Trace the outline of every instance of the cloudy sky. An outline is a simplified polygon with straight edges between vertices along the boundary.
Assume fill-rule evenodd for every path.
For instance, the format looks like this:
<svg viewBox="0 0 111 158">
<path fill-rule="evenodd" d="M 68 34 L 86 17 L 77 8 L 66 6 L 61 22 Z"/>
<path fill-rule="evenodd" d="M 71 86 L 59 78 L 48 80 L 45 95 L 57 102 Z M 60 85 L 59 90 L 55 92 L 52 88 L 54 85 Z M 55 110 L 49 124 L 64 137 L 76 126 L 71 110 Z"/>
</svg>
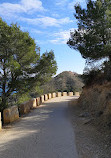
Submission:
<svg viewBox="0 0 111 158">
<path fill-rule="evenodd" d="M 74 30 L 77 26 L 77 22 L 73 15 L 74 13 L 74 6 L 76 3 L 80 3 L 83 7 L 85 4 L 85 0 L 0 0 L 0 15 L 4 21 L 5 21 L 9 24 L 14 23 L 18 23 L 23 31 L 27 31 L 29 32 L 31 37 L 35 39 L 36 43 L 40 46 L 41 50 L 41 54 L 47 50 L 47 51 L 54 50 L 55 55 L 58 66 L 58 69 L 57 74 L 63 71 L 73 71 L 78 73 L 82 73 L 85 65 L 85 61 L 82 58 L 79 52 L 76 52 L 76 51 L 69 48 L 66 43 L 70 36 L 70 30 Z"/>
</svg>

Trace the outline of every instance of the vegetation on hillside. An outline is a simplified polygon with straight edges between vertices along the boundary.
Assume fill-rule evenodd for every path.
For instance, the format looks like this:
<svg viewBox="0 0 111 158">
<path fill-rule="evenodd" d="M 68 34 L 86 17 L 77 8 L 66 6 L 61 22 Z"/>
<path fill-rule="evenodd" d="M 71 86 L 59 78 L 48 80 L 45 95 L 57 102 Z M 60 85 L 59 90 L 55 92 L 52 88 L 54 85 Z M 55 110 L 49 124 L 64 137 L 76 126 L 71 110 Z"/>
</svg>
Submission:
<svg viewBox="0 0 111 158">
<path fill-rule="evenodd" d="M 84 10 L 80 5 L 75 5 L 75 12 L 76 10 L 75 17 L 78 22 L 78 29 L 73 32 L 71 32 L 71 36 L 68 42 L 67 42 L 69 46 L 73 49 L 77 50 L 81 53 L 82 57 L 86 59 L 86 66 L 84 70 L 84 73 L 82 77 L 84 81 L 85 85 L 83 89 L 82 93 L 77 103 L 77 107 L 81 108 L 83 113 L 82 116 L 88 116 L 90 119 L 90 123 L 93 122 L 93 125 L 97 123 L 97 126 L 102 125 L 102 129 L 105 127 L 109 127 L 111 130 L 111 0 L 88 0 L 87 2 L 87 6 Z"/>
<path fill-rule="evenodd" d="M 17 24 L 7 25 L 1 18 L 0 21 L 0 111 L 9 106 L 12 101 L 15 101 L 14 104 L 19 103 L 31 97 L 29 92 L 31 92 L 39 90 L 39 87 L 47 81 L 49 81 L 53 75 L 55 75 L 57 69 L 57 65 L 55 60 L 54 53 L 53 51 L 47 52 L 46 52 L 40 56 L 40 49 L 36 44 L 34 40 L 30 36 L 28 32 L 23 32 Z"/>
<path fill-rule="evenodd" d="M 69 92 L 71 91 L 73 92 L 78 91 L 82 91 L 82 88 L 84 84 L 83 83 L 81 77 L 82 76 L 78 74 L 73 72 L 67 71 L 65 71 L 59 74 L 55 77 L 48 83 L 43 86 L 42 85 L 43 91 L 43 93 L 55 92 L 58 91 L 62 92 L 65 91 Z"/>
<path fill-rule="evenodd" d="M 94 1 L 92 0 L 88 0 L 86 9 L 83 9 L 78 3 L 75 7 L 75 12 L 76 10 L 75 17 L 78 22 L 78 29 L 73 32 L 71 32 L 71 36 L 68 42 L 67 42 L 69 46 L 73 49 L 77 50 L 81 53 L 82 57 L 86 59 L 87 67 L 84 72 L 83 78 L 85 82 L 86 85 L 90 85 L 92 83 L 97 81 L 97 82 L 101 79 L 103 83 L 106 80 L 111 81 L 111 1 L 109 0 L 98 0 Z"/>
</svg>

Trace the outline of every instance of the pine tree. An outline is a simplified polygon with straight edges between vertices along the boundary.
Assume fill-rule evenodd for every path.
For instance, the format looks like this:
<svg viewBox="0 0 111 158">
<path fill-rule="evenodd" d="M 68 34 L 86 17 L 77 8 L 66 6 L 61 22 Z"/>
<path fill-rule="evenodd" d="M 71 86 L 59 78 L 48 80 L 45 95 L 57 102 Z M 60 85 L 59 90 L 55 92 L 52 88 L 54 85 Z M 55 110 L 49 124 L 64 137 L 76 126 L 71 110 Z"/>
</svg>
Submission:
<svg viewBox="0 0 111 158">
<path fill-rule="evenodd" d="M 72 48 L 79 51 L 81 53 L 82 57 L 90 61 L 97 61 L 104 58 L 108 58 L 110 62 L 111 60 L 111 1 L 109 0 L 95 0 L 97 1 L 88 0 L 86 9 L 82 9 L 82 8 L 80 5 L 76 5 L 75 8 L 76 12 L 75 17 L 77 19 L 78 23 L 78 29 L 73 32 L 71 32 L 71 36 L 67 44 Z"/>
<path fill-rule="evenodd" d="M 55 74 L 57 69 L 57 65 L 55 60 L 53 51 L 45 53 L 40 57 L 40 48 L 36 45 L 34 40 L 30 37 L 28 32 L 24 32 L 20 30 L 20 27 L 16 25 L 18 24 L 7 25 L 1 18 L 0 21 L 0 110 L 2 110 L 8 106 L 8 102 L 9 98 L 14 94 L 18 94 L 21 95 L 27 93 L 34 87 L 39 84 L 42 84 L 48 80 L 51 76 Z"/>
</svg>

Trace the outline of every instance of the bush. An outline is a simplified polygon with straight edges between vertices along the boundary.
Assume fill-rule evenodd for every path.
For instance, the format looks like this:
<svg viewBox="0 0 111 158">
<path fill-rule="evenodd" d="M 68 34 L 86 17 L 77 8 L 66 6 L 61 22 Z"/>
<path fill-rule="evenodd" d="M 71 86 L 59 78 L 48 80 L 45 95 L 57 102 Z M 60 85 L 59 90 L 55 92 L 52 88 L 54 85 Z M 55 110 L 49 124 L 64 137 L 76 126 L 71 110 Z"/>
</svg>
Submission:
<svg viewBox="0 0 111 158">
<path fill-rule="evenodd" d="M 93 70 L 87 71 L 82 75 L 82 77 L 84 84 L 88 86 L 93 84 L 93 83 L 97 82 L 97 79 L 100 73 L 100 70 L 96 69 L 91 69 Z"/>
</svg>

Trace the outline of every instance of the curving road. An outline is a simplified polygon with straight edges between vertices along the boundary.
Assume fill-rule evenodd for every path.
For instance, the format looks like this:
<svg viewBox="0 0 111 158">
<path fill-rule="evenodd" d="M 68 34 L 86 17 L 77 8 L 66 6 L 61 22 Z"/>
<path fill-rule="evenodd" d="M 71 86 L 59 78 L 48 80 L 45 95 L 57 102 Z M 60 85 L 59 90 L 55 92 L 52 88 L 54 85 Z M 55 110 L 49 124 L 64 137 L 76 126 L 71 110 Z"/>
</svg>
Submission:
<svg viewBox="0 0 111 158">
<path fill-rule="evenodd" d="M 49 100 L 42 105 L 38 108 L 34 110 L 26 116 L 21 119 L 11 126 L 12 127 L 8 126 L 8 128 L 3 130 L 0 134 L 0 158 L 78 158 L 76 149 L 74 132 L 68 116 L 68 101 L 72 101 L 70 100 L 75 98 L 73 97 L 59 97 L 61 98 L 56 98 Z"/>
</svg>

